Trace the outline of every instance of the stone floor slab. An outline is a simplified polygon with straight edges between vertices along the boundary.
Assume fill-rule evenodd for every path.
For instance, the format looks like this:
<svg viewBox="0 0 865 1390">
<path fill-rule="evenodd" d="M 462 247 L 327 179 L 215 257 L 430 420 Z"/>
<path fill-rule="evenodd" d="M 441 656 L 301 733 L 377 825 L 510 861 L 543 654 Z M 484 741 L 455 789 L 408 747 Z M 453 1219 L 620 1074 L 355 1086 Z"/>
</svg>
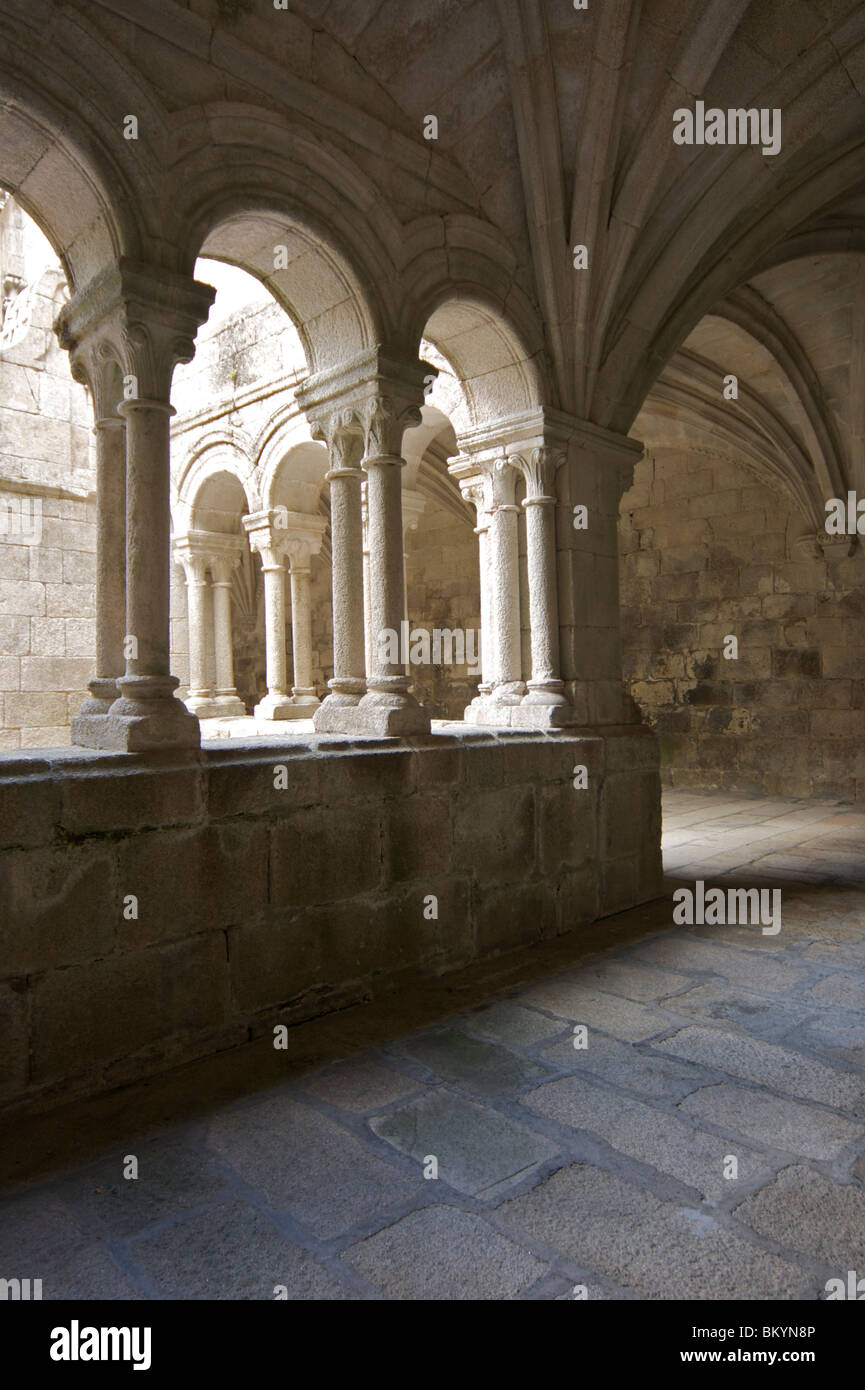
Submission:
<svg viewBox="0 0 865 1390">
<path fill-rule="evenodd" d="M 833 1161 L 851 1144 L 865 1137 L 865 1130 L 832 1112 L 733 1083 L 725 1083 L 696 1091 L 680 1103 L 680 1110 L 695 1117 L 699 1124 L 710 1123 L 757 1144 L 817 1160 Z"/>
<path fill-rule="evenodd" d="M 468 1101 L 447 1090 L 442 1089 L 371 1121 L 371 1127 L 378 1136 L 415 1160 L 420 1168 L 428 1154 L 437 1157 L 439 1178 L 458 1191 L 478 1196 L 490 1195 L 508 1180 L 525 1176 L 558 1153 L 556 1146 L 545 1137 L 506 1117 Z"/>
<path fill-rule="evenodd" d="M 543 1276 L 549 1268 L 518 1244 L 497 1232 L 481 1217 L 444 1205 L 416 1212 L 342 1253 L 342 1258 L 392 1300 L 511 1300 Z"/>
</svg>

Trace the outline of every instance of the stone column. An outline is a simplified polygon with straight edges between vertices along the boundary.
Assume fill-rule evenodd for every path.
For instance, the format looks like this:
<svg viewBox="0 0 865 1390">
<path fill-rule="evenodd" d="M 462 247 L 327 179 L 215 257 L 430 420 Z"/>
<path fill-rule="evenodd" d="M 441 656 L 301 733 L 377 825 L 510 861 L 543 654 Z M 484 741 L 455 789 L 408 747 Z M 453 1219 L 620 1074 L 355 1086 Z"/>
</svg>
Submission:
<svg viewBox="0 0 865 1390">
<path fill-rule="evenodd" d="M 125 426 L 122 418 L 114 413 L 101 413 L 102 409 L 114 411 L 117 401 L 95 401 L 98 414 L 95 424 L 97 488 L 96 559 L 96 677 L 89 682 L 90 697 L 83 702 L 80 712 L 72 721 L 71 737 L 74 744 L 93 746 L 104 729 L 104 719 L 118 694 L 117 680 L 124 668 L 125 603 Z M 119 383 L 113 393 L 119 398 Z"/>
<path fill-rule="evenodd" d="M 242 717 L 247 712 L 237 693 L 234 682 L 231 604 L 231 585 L 232 573 L 239 560 L 239 555 L 222 553 L 210 556 L 210 566 L 212 581 L 216 675 L 215 701 L 223 717 L 232 716 Z"/>
<path fill-rule="evenodd" d="M 551 727 L 573 721 L 573 714 L 566 697 L 560 671 L 555 519 L 556 499 L 554 492 L 556 471 L 566 461 L 565 453 L 547 446 L 529 451 L 513 460 L 524 472 L 527 494 L 523 504 L 526 516 L 527 563 L 531 635 L 532 674 L 523 703 L 522 715 L 534 727 L 548 723 Z"/>
<path fill-rule="evenodd" d="M 349 711 L 356 709 L 366 690 L 363 553 L 363 534 L 361 498 L 363 438 L 356 426 L 355 417 L 349 414 L 344 420 L 330 421 L 328 433 L 331 466 L 325 478 L 330 484 L 332 575 L 333 647 L 334 676 L 328 683 L 329 693 L 314 715 L 315 727 L 318 732 L 345 732 Z"/>
<path fill-rule="evenodd" d="M 244 517 L 243 523 L 252 547 L 261 554 L 264 583 L 266 639 L 267 694 L 254 709 L 255 718 L 263 720 L 310 719 L 320 706 L 312 680 L 312 645 L 310 591 L 310 558 L 319 552 L 326 527 L 324 518 L 278 508 Z M 286 557 L 291 565 L 292 638 L 294 672 L 294 684 L 289 695 L 286 662 Z"/>
<path fill-rule="evenodd" d="M 119 364 L 123 379 L 123 397 L 116 412 L 126 420 L 126 592 L 125 671 L 116 679 L 119 693 L 92 737 L 97 746 L 131 752 L 199 746 L 198 721 L 173 694 L 179 682 L 169 669 L 170 525 L 170 385 L 175 364 L 192 360 L 196 330 L 207 317 L 215 291 L 178 273 L 122 259 L 66 303 L 57 319 L 59 341 L 73 353 L 87 340 L 98 342 L 100 353 Z"/>
<path fill-rule="evenodd" d="M 311 575 L 308 560 L 305 566 L 302 559 L 292 559 L 290 571 L 294 681 L 292 688 L 292 700 L 299 706 L 307 708 L 310 715 L 320 704 L 314 688 L 312 674 Z"/>
<path fill-rule="evenodd" d="M 481 679 L 478 689 L 478 700 L 482 700 L 492 692 L 492 629 L 490 611 L 488 574 L 489 570 L 488 543 L 489 518 L 485 508 L 485 492 L 482 479 L 478 479 L 461 482 L 460 487 L 464 497 L 475 507 L 477 522 L 474 532 L 478 538 L 480 611 L 481 623 Z"/>
<path fill-rule="evenodd" d="M 209 714 L 212 701 L 212 692 L 208 685 L 206 669 L 206 618 L 205 607 L 208 599 L 207 562 L 205 554 L 175 546 L 175 552 L 184 568 L 187 598 L 189 669 L 189 687 L 185 703 L 188 709 L 196 715 Z"/>
<path fill-rule="evenodd" d="M 487 477 L 490 496 L 488 546 L 489 592 L 490 614 L 493 633 L 493 662 L 491 699 L 497 704 L 508 705 L 517 704 L 525 693 L 525 685 L 522 679 L 521 664 L 518 539 L 518 521 L 519 509 L 514 500 L 517 473 L 504 458 L 500 456 L 488 467 Z"/>
<path fill-rule="evenodd" d="M 365 479 L 362 484 L 361 495 L 363 550 L 363 588 L 364 610 L 364 638 L 365 672 L 368 673 L 372 667 L 371 639 L 372 631 L 370 609 L 370 565 L 369 542 L 369 523 L 367 499 L 367 487 Z"/>
<path fill-rule="evenodd" d="M 331 527 L 333 574 L 334 672 L 330 694 L 315 714 L 315 727 L 319 731 L 393 736 L 429 731 L 429 717 L 413 696 L 399 644 L 404 610 L 403 542 L 401 497 L 402 439 L 405 429 L 418 424 L 430 367 L 417 361 L 390 360 L 378 346 L 345 367 L 311 377 L 295 396 L 309 418 L 314 438 L 325 439 L 331 452 Z M 365 669 L 363 551 L 359 462 L 362 456 L 367 481 L 370 659 L 365 681 L 361 673 Z"/>
<path fill-rule="evenodd" d="M 367 476 L 367 501 L 369 518 L 371 666 L 367 674 L 368 691 L 359 707 L 363 729 L 386 736 L 430 732 L 430 718 L 411 693 L 405 653 L 399 649 L 405 612 L 404 555 L 401 473 L 406 464 L 400 452 L 404 429 L 420 422 L 420 407 L 407 395 L 391 397 L 376 391 L 370 396 L 366 410 L 366 450 L 363 463 Z"/>
</svg>

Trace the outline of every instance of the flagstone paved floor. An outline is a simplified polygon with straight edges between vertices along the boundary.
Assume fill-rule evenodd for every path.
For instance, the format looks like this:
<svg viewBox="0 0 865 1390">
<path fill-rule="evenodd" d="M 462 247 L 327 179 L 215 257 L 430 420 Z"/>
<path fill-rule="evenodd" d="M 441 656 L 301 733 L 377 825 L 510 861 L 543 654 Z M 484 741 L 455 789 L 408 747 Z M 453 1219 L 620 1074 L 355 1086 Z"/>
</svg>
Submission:
<svg viewBox="0 0 865 1390">
<path fill-rule="evenodd" d="M 6 1187 L 0 1199 L 0 1277 L 42 1278 L 44 1299 L 573 1299 L 583 1288 L 588 1299 L 818 1299 L 827 1282 L 865 1264 L 865 805 L 667 791 L 664 822 L 667 897 L 537 953 L 520 953 L 393 1002 L 292 1031 L 293 1052 L 261 1061 L 254 1090 L 237 1057 L 113 1100 L 91 1103 L 7 1136 Z M 781 931 L 771 936 L 756 926 L 672 926 L 672 892 L 699 879 L 725 886 L 781 888 Z M 123 1178 L 129 1155 L 138 1159 L 138 1179 Z"/>
</svg>

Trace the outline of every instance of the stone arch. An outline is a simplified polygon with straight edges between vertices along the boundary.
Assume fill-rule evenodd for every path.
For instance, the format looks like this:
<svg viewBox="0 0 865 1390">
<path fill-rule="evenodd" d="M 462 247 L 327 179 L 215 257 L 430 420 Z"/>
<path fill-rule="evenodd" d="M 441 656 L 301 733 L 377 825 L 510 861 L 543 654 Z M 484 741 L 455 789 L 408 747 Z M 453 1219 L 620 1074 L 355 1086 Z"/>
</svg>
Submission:
<svg viewBox="0 0 865 1390">
<path fill-rule="evenodd" d="M 37 90 L 19 77 L 10 64 L 0 64 L 0 185 L 7 190 L 42 230 L 58 257 L 71 290 L 76 292 L 123 255 L 144 260 L 142 243 L 146 219 L 137 216 L 128 177 L 121 164 L 106 153 L 102 140 L 66 106 L 60 111 L 46 90 Z"/>
<path fill-rule="evenodd" d="M 328 452 L 324 445 L 311 440 L 294 441 L 285 451 L 279 451 L 280 437 L 276 436 L 271 448 L 266 471 L 262 477 L 264 508 L 282 507 L 291 512 L 319 515 L 321 494 L 328 465 Z"/>
<path fill-rule="evenodd" d="M 184 531 L 198 524 L 195 519 L 196 509 L 201 510 L 200 497 L 210 481 L 219 477 L 235 479 L 244 501 L 245 511 L 257 510 L 260 502 L 249 444 L 237 431 L 221 432 L 206 435 L 198 444 L 178 473 L 175 488 L 174 531 Z"/>
<path fill-rule="evenodd" d="M 506 315 L 486 297 L 474 292 L 454 291 L 441 295 L 426 317 L 423 333 L 452 368 L 462 387 L 466 412 L 459 422 L 458 434 L 480 428 L 499 420 L 531 413 L 541 406 L 545 395 L 541 347 L 531 347 Z"/>
</svg>

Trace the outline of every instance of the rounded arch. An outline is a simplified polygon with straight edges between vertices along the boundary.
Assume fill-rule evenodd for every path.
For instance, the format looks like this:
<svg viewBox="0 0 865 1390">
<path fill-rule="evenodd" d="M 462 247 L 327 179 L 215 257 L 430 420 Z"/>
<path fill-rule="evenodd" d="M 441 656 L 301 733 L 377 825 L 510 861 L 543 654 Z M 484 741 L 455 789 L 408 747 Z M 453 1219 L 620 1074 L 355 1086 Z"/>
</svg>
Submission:
<svg viewBox="0 0 865 1390">
<path fill-rule="evenodd" d="M 206 508 L 208 485 L 214 493 L 219 491 L 213 479 L 233 479 L 236 487 L 233 491 L 234 502 L 243 498 L 243 514 L 259 510 L 261 506 L 249 444 L 238 430 L 212 433 L 197 441 L 195 448 L 181 467 L 176 478 L 174 507 L 174 530 L 179 533 L 193 529 L 220 530 L 220 526 L 201 525 L 202 497 Z M 229 510 L 233 512 L 233 503 Z"/>
<path fill-rule="evenodd" d="M 264 508 L 282 507 L 288 511 L 315 515 L 319 513 L 322 490 L 328 466 L 328 452 L 324 445 L 311 440 L 296 441 L 280 453 L 278 439 L 271 453 L 267 472 L 263 479 Z"/>
<path fill-rule="evenodd" d="M 110 128 L 105 112 L 119 110 L 117 94 L 108 91 L 91 72 L 88 81 L 99 83 L 101 100 L 87 102 L 85 120 L 65 77 L 47 63 L 44 52 L 34 56 L 31 34 L 18 35 L 14 21 L 4 25 L 4 51 L 0 67 L 0 181 L 43 232 L 55 250 L 72 291 L 78 291 L 123 255 L 138 260 L 148 260 L 147 247 L 159 240 L 148 218 L 147 197 L 136 197 L 134 177 L 142 175 L 138 153 L 134 148 L 125 162 L 117 156 L 129 153 L 131 142 L 123 141 L 119 124 Z M 122 109 L 142 110 L 151 103 L 143 93 L 137 106 L 138 89 L 133 74 L 128 74 Z"/>
<path fill-rule="evenodd" d="M 451 287 L 439 294 L 429 310 L 422 326 L 422 336 L 430 342 L 450 366 L 461 385 L 465 403 L 464 419 L 458 423 L 468 429 L 477 429 L 499 420 L 535 411 L 544 403 L 545 385 L 542 348 L 537 345 L 529 346 L 507 315 L 485 295 Z"/>
</svg>

